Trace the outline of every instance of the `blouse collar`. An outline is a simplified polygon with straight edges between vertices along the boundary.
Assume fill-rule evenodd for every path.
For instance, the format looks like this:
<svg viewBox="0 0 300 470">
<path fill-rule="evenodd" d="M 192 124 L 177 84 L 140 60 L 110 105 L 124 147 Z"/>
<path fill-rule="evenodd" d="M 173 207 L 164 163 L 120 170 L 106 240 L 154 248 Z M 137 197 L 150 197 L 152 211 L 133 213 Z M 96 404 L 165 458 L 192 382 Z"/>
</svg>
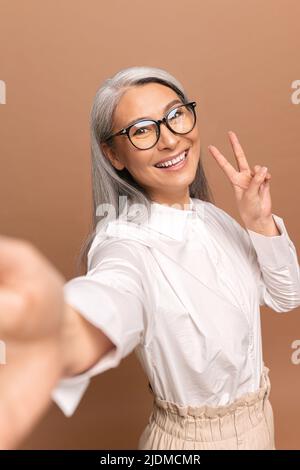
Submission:
<svg viewBox="0 0 300 470">
<path fill-rule="evenodd" d="M 151 213 L 148 222 L 144 222 L 142 225 L 144 229 L 157 232 L 178 241 L 183 241 L 185 237 L 186 226 L 187 226 L 189 220 L 199 218 L 204 220 L 204 208 L 205 202 L 199 199 L 194 198 L 190 198 L 190 209 L 185 210 L 151 201 Z"/>
</svg>

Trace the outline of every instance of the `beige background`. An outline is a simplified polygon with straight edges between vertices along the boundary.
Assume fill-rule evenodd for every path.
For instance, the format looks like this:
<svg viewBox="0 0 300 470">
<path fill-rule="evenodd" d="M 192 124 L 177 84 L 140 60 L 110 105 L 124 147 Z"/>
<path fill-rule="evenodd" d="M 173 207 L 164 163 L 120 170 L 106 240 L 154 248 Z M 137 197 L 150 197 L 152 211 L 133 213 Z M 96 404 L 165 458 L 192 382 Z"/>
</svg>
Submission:
<svg viewBox="0 0 300 470">
<path fill-rule="evenodd" d="M 163 0 L 154 0 L 150 2 L 113 0 L 0 0 L 0 79 L 7 83 L 6 105 L 0 105 L 0 145 L 1 167 L 0 204 L 2 233 L 29 239 L 37 245 L 68 279 L 75 276 L 75 259 L 81 244 L 89 229 L 91 216 L 91 194 L 89 140 L 89 113 L 96 90 L 104 80 L 122 68 L 134 65 L 148 65 L 166 68 L 184 84 L 190 98 L 196 100 L 205 167 L 217 204 L 240 222 L 232 190 L 227 178 L 207 150 L 209 144 L 215 144 L 235 166 L 235 161 L 227 135 L 228 129 L 236 132 L 252 166 L 258 164 L 268 166 L 272 175 L 271 188 L 273 212 L 283 218 L 291 238 L 299 252 L 300 241 L 299 206 L 300 105 L 291 103 L 292 82 L 300 78 L 299 50 L 300 4 L 298 0 Z M 135 356 L 131 354 L 117 368 L 94 378 L 74 416 L 67 419 L 54 404 L 35 430 L 22 444 L 22 448 L 71 448 L 134 449 L 151 411 L 151 398 L 145 377 Z M 299 420 L 300 367 L 291 362 L 291 343 L 300 337 L 300 309 L 283 314 L 261 308 L 265 362 L 269 366 L 272 385 L 271 398 L 275 415 L 276 444 L 279 449 L 300 449 Z"/>
</svg>

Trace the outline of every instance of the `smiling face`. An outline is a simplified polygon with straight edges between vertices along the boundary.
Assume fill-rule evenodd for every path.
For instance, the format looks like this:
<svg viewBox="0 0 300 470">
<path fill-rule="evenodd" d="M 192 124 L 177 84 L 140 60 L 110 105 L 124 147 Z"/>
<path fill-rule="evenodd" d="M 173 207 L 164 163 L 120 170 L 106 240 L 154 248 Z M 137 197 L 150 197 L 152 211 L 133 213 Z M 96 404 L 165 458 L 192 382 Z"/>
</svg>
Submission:
<svg viewBox="0 0 300 470">
<path fill-rule="evenodd" d="M 189 133 L 184 135 L 174 134 L 162 123 L 160 129 L 161 133 L 157 144 L 149 149 L 141 150 L 133 146 L 126 135 L 115 136 L 112 148 L 106 143 L 101 144 L 103 152 L 115 168 L 119 170 L 126 168 L 133 178 L 145 191 L 150 199 L 159 203 L 174 204 L 189 204 L 189 186 L 194 180 L 200 156 L 200 136 L 197 121 L 194 127 Z M 148 119 L 161 119 L 165 113 L 182 103 L 175 91 L 168 87 L 157 83 L 148 83 L 140 86 L 130 87 L 121 98 L 115 110 L 112 133 L 117 132 L 121 129 L 127 127 L 131 121 L 146 117 Z M 185 161 L 175 166 L 167 168 L 159 168 L 154 165 L 163 160 L 170 160 L 181 154 L 188 149 L 188 153 Z M 178 104 L 169 104 L 175 100 L 179 100 Z"/>
</svg>

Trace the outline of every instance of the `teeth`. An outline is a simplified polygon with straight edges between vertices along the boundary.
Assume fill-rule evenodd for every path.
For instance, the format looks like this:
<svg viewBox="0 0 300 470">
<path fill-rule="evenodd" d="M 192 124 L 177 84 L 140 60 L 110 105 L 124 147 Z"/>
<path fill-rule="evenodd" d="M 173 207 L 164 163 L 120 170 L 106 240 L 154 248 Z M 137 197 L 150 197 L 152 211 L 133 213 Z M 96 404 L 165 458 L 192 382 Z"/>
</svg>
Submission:
<svg viewBox="0 0 300 470">
<path fill-rule="evenodd" d="M 186 155 L 186 152 L 183 152 L 182 154 L 175 158 L 166 162 L 155 165 L 157 167 L 168 167 L 174 165 L 180 161 L 184 160 Z"/>
</svg>

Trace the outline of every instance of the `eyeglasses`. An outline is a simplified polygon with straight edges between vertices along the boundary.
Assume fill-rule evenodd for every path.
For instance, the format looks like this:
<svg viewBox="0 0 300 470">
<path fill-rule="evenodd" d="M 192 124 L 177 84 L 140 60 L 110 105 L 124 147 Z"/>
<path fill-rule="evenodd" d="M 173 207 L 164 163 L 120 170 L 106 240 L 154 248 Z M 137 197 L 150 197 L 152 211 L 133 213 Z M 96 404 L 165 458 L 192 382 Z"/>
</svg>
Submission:
<svg viewBox="0 0 300 470">
<path fill-rule="evenodd" d="M 190 102 L 181 105 L 167 112 L 161 120 L 145 120 L 147 119 L 140 120 L 122 129 L 118 132 L 113 134 L 103 141 L 104 142 L 110 140 L 114 137 L 120 135 L 126 135 L 134 147 L 143 150 L 149 149 L 155 146 L 160 137 L 160 126 L 163 122 L 169 130 L 175 134 L 187 134 L 194 128 L 196 121 L 196 111 L 195 113 L 196 102 Z"/>
</svg>

